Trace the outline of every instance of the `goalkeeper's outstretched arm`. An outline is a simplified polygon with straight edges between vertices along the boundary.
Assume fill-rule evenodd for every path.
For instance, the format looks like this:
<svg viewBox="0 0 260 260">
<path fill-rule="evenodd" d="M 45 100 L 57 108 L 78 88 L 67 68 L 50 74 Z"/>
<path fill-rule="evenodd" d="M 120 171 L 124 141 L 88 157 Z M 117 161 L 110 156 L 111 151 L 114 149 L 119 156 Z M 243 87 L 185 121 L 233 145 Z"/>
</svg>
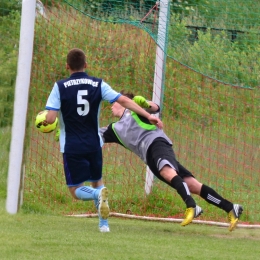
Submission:
<svg viewBox="0 0 260 260">
<path fill-rule="evenodd" d="M 143 108 L 146 109 L 147 112 L 152 113 L 158 113 L 160 111 L 160 107 L 155 103 L 153 101 L 149 101 L 147 100 L 142 96 L 134 96 L 133 99 L 134 102 Z"/>
<path fill-rule="evenodd" d="M 150 121 L 150 123 L 155 125 L 159 128 L 161 129 L 163 128 L 163 124 L 161 120 L 153 115 L 152 115 L 144 109 L 143 109 L 129 98 L 123 95 L 119 97 L 116 102 L 118 103 L 123 107 L 128 109 L 136 113 L 141 116 L 145 117 L 146 118 Z"/>
</svg>

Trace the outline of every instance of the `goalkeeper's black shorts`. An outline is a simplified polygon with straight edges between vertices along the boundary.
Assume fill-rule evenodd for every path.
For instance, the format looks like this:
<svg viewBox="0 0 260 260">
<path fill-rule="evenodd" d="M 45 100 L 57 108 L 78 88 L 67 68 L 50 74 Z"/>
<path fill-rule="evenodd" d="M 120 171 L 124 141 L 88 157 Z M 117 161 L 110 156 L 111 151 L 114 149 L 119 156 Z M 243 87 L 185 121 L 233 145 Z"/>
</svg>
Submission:
<svg viewBox="0 0 260 260">
<path fill-rule="evenodd" d="M 156 138 L 150 146 L 149 146 L 146 157 L 147 161 L 147 165 L 148 165 L 150 169 L 156 177 L 165 182 L 167 182 L 161 177 L 160 172 L 160 170 L 166 165 L 168 165 L 174 169 L 181 178 L 188 177 L 194 177 L 190 171 L 189 171 L 176 160 L 175 154 L 173 150 L 172 145 L 167 142 L 168 141 L 163 138 Z"/>
</svg>

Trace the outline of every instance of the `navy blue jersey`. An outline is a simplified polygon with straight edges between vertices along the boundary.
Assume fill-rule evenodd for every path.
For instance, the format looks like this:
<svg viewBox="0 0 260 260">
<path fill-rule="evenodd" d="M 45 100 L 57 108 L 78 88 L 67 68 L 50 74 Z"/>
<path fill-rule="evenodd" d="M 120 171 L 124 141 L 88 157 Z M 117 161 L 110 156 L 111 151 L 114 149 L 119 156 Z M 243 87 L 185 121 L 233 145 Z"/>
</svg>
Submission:
<svg viewBox="0 0 260 260">
<path fill-rule="evenodd" d="M 51 110 L 60 110 L 59 116 L 60 118 L 60 124 L 61 132 L 60 136 L 61 152 L 77 154 L 82 154 L 96 151 L 100 148 L 101 144 L 100 138 L 98 133 L 100 106 L 102 99 L 110 101 L 112 104 L 121 95 L 113 89 L 101 79 L 89 76 L 84 72 L 78 72 L 72 74 L 69 78 L 56 82 L 50 95 L 47 102 L 46 109 Z"/>
</svg>

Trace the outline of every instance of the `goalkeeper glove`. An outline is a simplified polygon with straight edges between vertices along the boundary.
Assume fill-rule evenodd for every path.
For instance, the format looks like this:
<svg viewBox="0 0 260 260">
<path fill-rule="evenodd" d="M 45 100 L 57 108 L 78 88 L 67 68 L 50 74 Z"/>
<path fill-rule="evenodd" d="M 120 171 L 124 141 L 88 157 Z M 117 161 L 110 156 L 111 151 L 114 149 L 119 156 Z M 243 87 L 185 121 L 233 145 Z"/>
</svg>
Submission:
<svg viewBox="0 0 260 260">
<path fill-rule="evenodd" d="M 57 141 L 59 141 L 60 133 L 60 129 L 57 129 L 55 136 L 55 141 L 59 142 Z"/>
<path fill-rule="evenodd" d="M 152 107 L 150 105 L 144 97 L 140 96 L 135 96 L 133 99 L 134 102 L 143 108 L 148 108 Z"/>
</svg>

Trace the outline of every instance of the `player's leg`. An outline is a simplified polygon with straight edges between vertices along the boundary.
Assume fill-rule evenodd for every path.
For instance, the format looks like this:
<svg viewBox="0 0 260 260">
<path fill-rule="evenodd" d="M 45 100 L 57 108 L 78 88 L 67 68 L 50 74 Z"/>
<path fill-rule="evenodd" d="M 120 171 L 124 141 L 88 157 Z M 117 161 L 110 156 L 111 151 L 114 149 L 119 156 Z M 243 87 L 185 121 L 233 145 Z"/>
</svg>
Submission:
<svg viewBox="0 0 260 260">
<path fill-rule="evenodd" d="M 196 204 L 190 193 L 189 189 L 187 185 L 179 175 L 177 175 L 177 172 L 172 168 L 168 165 L 166 165 L 161 169 L 160 174 L 163 178 L 172 176 L 171 180 L 168 179 L 168 184 L 175 189 L 181 197 L 185 203 L 187 208 L 185 212 L 185 217 L 181 225 L 184 226 L 188 225 L 193 219 L 197 217 L 203 213 L 203 210 L 197 205 Z"/>
<path fill-rule="evenodd" d="M 108 192 L 106 187 L 101 187 L 98 189 L 95 187 L 103 185 L 102 179 L 102 150 L 100 149 L 99 151 L 85 155 L 77 155 L 65 154 L 63 155 L 65 176 L 66 176 L 66 181 L 70 191 L 71 195 L 76 199 L 86 201 L 93 200 L 94 202 L 97 201 L 98 207 L 99 216 L 102 216 L 102 219 L 107 219 L 109 215 L 108 196 Z M 85 186 L 83 182 L 88 181 L 95 183 L 94 187 L 90 186 Z"/>
<path fill-rule="evenodd" d="M 106 208 L 106 204 L 105 207 L 105 215 L 106 219 L 102 218 L 101 214 L 99 213 L 99 226 L 100 232 L 110 232 L 110 230 L 108 220 L 109 210 L 107 212 Z M 92 187 L 99 190 L 103 190 L 103 194 L 105 189 L 107 191 L 104 185 L 102 180 L 97 181 L 99 182 L 92 182 Z M 106 192 L 101 198 L 102 202 L 106 201 L 107 206 L 108 205 L 108 201 L 107 192 Z M 95 199 L 94 202 L 95 205 L 98 211 L 99 212 L 99 205 L 102 205 L 102 203 L 100 203 L 99 199 Z M 102 195 L 102 192 L 99 193 Z M 103 213 L 104 215 L 104 210 Z M 108 208 L 109 209 L 109 205 Z"/>
<path fill-rule="evenodd" d="M 177 191 L 180 196 L 185 203 L 187 208 L 185 213 L 185 217 L 181 225 L 184 226 L 189 224 L 194 218 L 198 216 L 202 213 L 202 209 L 198 206 L 197 207 L 195 202 L 191 195 L 188 187 L 181 177 L 177 174 L 178 168 L 173 150 L 171 145 L 165 140 L 159 139 L 154 142 L 149 148 L 147 152 L 147 164 L 151 170 L 154 174 L 156 176 L 161 180 L 166 183 Z"/>
<path fill-rule="evenodd" d="M 110 211 L 108 201 L 108 189 L 104 186 L 102 178 L 102 151 L 100 147 L 100 150 L 94 153 L 88 158 L 90 165 L 91 178 L 90 180 L 92 183 L 92 187 L 99 191 L 99 195 L 97 199 L 94 200 L 95 205 L 98 211 L 99 219 L 99 230 L 102 232 L 110 232 L 109 226 L 108 223 L 108 219 Z"/>
<path fill-rule="evenodd" d="M 238 204 L 234 204 L 224 198 L 219 194 L 212 188 L 206 185 L 201 183 L 196 179 L 194 177 L 189 171 L 178 162 L 178 166 L 180 173 L 183 177 L 183 179 L 187 184 L 189 188 L 191 193 L 196 194 L 198 195 L 209 203 L 223 210 L 228 213 L 228 218 L 230 223 L 229 230 L 232 231 L 234 230 L 237 224 L 239 218 L 242 213 L 243 209 L 241 205 Z"/>
<path fill-rule="evenodd" d="M 85 156 L 76 154 L 65 154 L 64 152 L 63 156 L 64 170 L 66 181 L 66 183 L 73 198 L 84 201 L 93 200 L 98 197 L 99 193 L 100 192 L 90 186 L 84 186 L 84 182 L 87 181 L 90 177 L 89 163 L 86 159 Z"/>
<path fill-rule="evenodd" d="M 187 208 L 193 207 L 193 209 L 196 205 L 195 201 L 194 200 L 191 196 L 189 189 L 187 185 L 180 176 L 179 177 L 175 169 L 176 168 L 171 168 L 174 166 L 169 166 L 169 163 L 171 162 L 165 161 L 165 165 L 158 169 L 161 177 L 167 181 L 165 182 L 168 182 L 172 188 L 176 189 L 176 190 L 186 204 Z"/>
</svg>

